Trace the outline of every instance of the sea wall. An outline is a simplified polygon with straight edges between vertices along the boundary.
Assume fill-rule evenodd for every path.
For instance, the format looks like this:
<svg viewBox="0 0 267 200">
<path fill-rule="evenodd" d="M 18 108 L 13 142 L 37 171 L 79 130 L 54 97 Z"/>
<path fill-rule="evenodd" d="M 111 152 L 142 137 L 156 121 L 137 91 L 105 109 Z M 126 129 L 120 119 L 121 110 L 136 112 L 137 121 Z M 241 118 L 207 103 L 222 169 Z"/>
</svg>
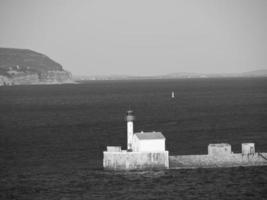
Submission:
<svg viewBox="0 0 267 200">
<path fill-rule="evenodd" d="M 168 169 L 169 167 L 169 153 L 168 151 L 160 152 L 129 152 L 125 151 L 117 152 L 109 152 L 105 151 L 104 153 L 103 162 L 104 169 L 111 170 L 136 170 L 157 169 Z"/>
<path fill-rule="evenodd" d="M 225 156 L 200 155 L 187 155 L 169 156 L 169 166 L 171 169 L 190 168 L 201 168 L 220 167 L 228 167 L 249 166 L 256 166 L 267 165 L 267 153 L 258 153 L 243 155 L 245 154 L 236 154 L 232 153 L 232 154 Z"/>
</svg>

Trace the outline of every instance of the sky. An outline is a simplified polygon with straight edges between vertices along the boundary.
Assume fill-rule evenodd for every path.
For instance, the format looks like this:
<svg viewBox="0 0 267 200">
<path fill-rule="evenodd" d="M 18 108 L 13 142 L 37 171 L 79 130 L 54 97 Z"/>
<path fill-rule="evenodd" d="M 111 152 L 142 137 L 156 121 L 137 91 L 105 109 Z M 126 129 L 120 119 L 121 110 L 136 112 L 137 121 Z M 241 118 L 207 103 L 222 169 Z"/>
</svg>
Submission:
<svg viewBox="0 0 267 200">
<path fill-rule="evenodd" d="M 7 47 L 29 49 L 45 54 L 54 60 L 62 64 L 63 68 L 75 75 L 158 75 L 181 72 L 212 73 L 233 73 L 261 69 L 267 69 L 267 0 L 261 0 L 44 0 L 0 0 L 0 47 Z"/>
</svg>

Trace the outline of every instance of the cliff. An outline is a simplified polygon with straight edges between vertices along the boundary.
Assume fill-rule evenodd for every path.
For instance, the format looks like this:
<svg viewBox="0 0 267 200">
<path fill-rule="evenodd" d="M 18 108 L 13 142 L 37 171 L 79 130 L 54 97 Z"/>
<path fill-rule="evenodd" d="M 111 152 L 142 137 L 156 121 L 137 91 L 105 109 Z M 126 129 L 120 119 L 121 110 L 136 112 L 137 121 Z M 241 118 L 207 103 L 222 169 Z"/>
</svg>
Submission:
<svg viewBox="0 0 267 200">
<path fill-rule="evenodd" d="M 64 70 L 62 66 L 45 55 L 35 52 L 31 50 L 22 49 L 4 48 L 0 48 L 0 85 L 10 85 L 45 84 L 50 84 L 72 82 L 72 77 L 71 73 Z"/>
</svg>

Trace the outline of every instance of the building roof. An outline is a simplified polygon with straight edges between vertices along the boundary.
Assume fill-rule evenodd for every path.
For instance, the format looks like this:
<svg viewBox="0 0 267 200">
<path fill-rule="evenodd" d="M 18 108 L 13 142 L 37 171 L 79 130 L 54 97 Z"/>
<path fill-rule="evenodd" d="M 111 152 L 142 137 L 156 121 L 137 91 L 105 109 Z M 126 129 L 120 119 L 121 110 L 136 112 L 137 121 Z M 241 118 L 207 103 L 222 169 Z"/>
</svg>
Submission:
<svg viewBox="0 0 267 200">
<path fill-rule="evenodd" d="M 134 134 L 136 135 L 138 139 L 142 140 L 146 140 L 161 139 L 165 139 L 164 135 L 160 132 L 139 132 Z"/>
</svg>

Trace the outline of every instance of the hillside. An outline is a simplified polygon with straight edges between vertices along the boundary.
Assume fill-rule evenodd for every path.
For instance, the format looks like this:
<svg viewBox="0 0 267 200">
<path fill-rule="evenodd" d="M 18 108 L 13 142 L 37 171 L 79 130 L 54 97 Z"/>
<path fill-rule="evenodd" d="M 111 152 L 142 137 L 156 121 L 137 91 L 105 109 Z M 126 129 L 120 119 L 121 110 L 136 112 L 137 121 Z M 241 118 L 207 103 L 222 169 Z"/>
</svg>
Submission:
<svg viewBox="0 0 267 200">
<path fill-rule="evenodd" d="M 38 84 L 47 83 L 45 84 L 54 83 L 62 83 L 71 81 L 71 74 L 65 71 L 62 66 L 45 55 L 31 50 L 24 49 L 4 48 L 0 48 L 0 85 L 9 85 L 32 84 Z"/>
</svg>

